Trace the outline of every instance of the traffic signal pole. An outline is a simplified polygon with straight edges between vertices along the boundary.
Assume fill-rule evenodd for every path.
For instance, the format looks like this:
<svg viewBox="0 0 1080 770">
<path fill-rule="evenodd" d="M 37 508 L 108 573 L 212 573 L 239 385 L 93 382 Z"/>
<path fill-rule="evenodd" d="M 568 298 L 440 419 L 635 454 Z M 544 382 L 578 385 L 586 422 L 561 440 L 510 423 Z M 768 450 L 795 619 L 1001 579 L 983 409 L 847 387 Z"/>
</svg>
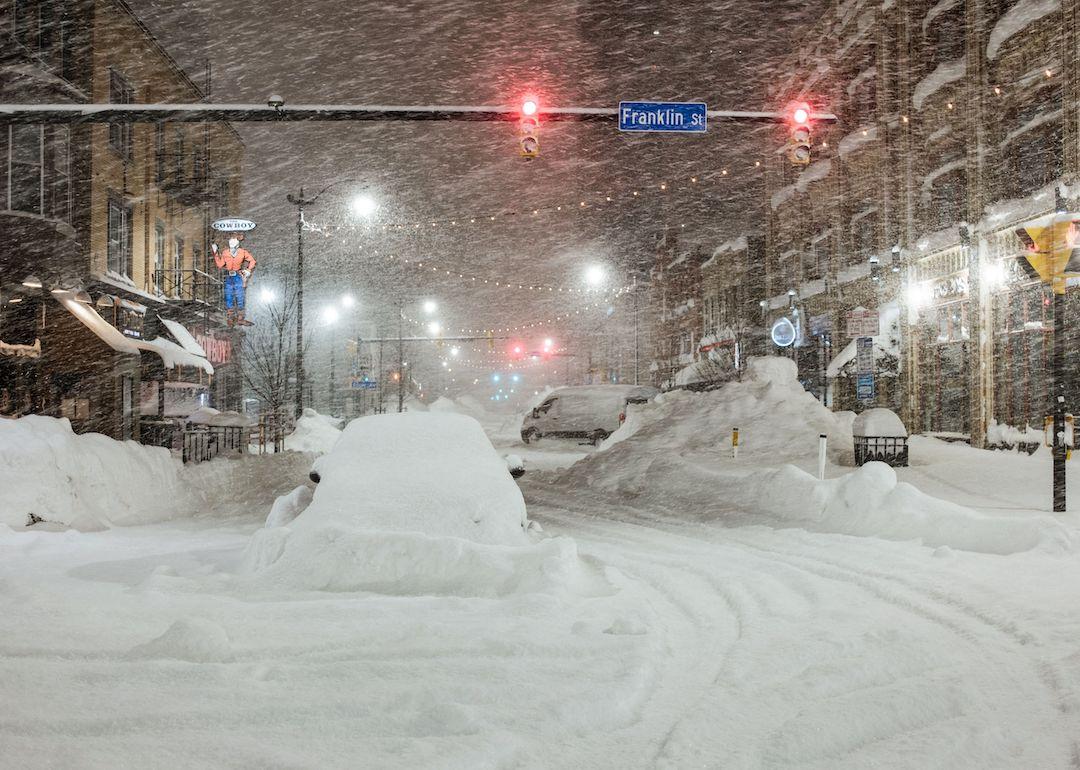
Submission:
<svg viewBox="0 0 1080 770">
<path fill-rule="evenodd" d="M 267 104 L 227 103 L 154 104 L 0 104 L 0 122 L 21 124 L 69 124 L 166 122 L 220 122 L 407 121 L 519 121 L 521 114 L 519 106 L 417 105 L 326 105 L 303 104 L 288 107 L 282 102 L 275 101 Z M 545 121 L 618 122 L 618 107 L 572 107 L 538 107 L 536 114 Z M 789 119 L 787 111 L 707 110 L 708 120 L 758 123 L 783 122 Z M 810 120 L 817 122 L 834 122 L 838 119 L 831 113 L 810 113 Z"/>
<path fill-rule="evenodd" d="M 1054 338 L 1052 359 L 1054 404 L 1053 421 L 1053 469 L 1052 474 L 1053 512 L 1066 512 L 1066 455 L 1065 419 L 1066 411 L 1064 385 L 1065 314 L 1065 292 L 1053 291 Z"/>
</svg>

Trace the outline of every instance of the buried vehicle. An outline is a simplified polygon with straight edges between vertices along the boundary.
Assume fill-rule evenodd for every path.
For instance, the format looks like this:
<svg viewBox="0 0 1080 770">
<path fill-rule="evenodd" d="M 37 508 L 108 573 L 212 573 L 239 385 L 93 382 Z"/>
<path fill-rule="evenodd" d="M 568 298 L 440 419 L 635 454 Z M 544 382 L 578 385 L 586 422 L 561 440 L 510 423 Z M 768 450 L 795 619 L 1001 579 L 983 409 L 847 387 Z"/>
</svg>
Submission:
<svg viewBox="0 0 1080 770">
<path fill-rule="evenodd" d="M 508 461 L 495 450 L 478 422 L 469 416 L 453 413 L 409 412 L 397 414 L 370 415 L 349 422 L 331 451 L 315 460 L 309 477 L 318 484 L 311 505 L 296 519 L 299 525 L 303 520 L 344 521 L 362 529 L 420 533 L 458 537 L 490 544 L 514 543 L 528 526 L 523 496 L 508 471 Z"/>
<path fill-rule="evenodd" d="M 660 391 L 652 386 L 618 385 L 617 384 L 566 387 L 557 389 L 525 416 L 521 429 L 521 439 L 525 444 L 543 437 L 588 438 L 594 445 L 598 444 L 613 433 L 625 419 L 627 405 L 645 403 L 657 395 Z"/>
</svg>

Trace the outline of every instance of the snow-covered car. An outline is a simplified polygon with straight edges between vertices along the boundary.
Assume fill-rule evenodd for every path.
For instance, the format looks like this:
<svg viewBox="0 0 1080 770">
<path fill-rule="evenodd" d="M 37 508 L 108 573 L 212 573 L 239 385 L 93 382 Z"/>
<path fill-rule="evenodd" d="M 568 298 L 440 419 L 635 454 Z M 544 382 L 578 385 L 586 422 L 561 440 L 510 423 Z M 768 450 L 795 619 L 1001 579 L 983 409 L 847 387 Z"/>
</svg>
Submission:
<svg viewBox="0 0 1080 770">
<path fill-rule="evenodd" d="M 329 519 L 343 518 L 373 530 L 412 531 L 452 535 L 480 542 L 504 542 L 507 528 L 523 531 L 527 524 L 522 494 L 508 471 L 508 461 L 495 450 L 478 422 L 471 417 L 453 413 L 410 412 L 362 417 L 349 422 L 331 451 L 316 460 L 311 469 L 310 478 L 318 484 L 311 507 L 302 515 L 321 514 Z"/>
<path fill-rule="evenodd" d="M 605 385 L 579 386 L 557 389 L 524 417 L 520 432 L 523 443 L 528 443 L 546 436 L 568 438 L 588 438 L 593 444 L 598 444 L 613 433 L 625 419 L 627 405 L 648 402 L 660 392 L 652 386 L 620 385 Z"/>
</svg>

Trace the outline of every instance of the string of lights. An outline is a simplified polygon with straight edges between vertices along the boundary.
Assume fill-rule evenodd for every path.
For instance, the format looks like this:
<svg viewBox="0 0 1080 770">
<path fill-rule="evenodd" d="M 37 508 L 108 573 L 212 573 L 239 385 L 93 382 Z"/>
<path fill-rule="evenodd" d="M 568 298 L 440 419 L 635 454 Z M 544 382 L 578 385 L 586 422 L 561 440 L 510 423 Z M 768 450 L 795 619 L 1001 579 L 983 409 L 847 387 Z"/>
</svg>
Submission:
<svg viewBox="0 0 1080 770">
<path fill-rule="evenodd" d="M 657 182 L 649 185 L 639 185 L 622 192 L 589 193 L 574 200 L 544 207 L 425 219 L 417 221 L 373 225 L 360 223 L 321 224 L 305 221 L 305 229 L 329 236 L 336 232 L 377 229 L 386 232 L 414 232 L 443 228 L 467 228 L 471 226 L 483 226 L 512 219 L 520 220 L 544 215 L 595 212 L 606 209 L 609 205 L 644 200 L 652 196 L 673 195 L 681 191 L 701 188 L 708 182 L 695 174 L 682 180 Z M 729 168 L 722 167 L 719 178 L 713 181 L 722 182 L 730 178 Z M 762 167 L 759 161 L 754 164 L 755 169 Z"/>
</svg>

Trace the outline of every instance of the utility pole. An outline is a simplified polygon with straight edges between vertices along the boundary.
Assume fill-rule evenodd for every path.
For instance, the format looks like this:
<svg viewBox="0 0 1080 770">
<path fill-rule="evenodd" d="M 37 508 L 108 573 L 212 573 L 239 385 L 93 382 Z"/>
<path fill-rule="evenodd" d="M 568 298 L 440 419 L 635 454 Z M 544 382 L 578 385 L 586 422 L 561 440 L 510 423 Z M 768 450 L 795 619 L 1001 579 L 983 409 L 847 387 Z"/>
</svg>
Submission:
<svg viewBox="0 0 1080 770">
<path fill-rule="evenodd" d="M 1065 436 L 1065 393 L 1064 370 L 1065 330 L 1065 276 L 1056 276 L 1052 283 L 1054 327 L 1052 363 L 1053 375 L 1053 469 L 1052 474 L 1053 512 L 1066 512 L 1066 460 L 1067 454 Z M 1065 214 L 1068 208 L 1059 188 L 1055 188 L 1055 214 Z"/>
<path fill-rule="evenodd" d="M 333 327 L 331 330 L 331 350 L 328 386 L 328 412 L 334 417 L 336 387 L 335 356 L 336 341 Z"/>
<path fill-rule="evenodd" d="M 296 279 L 297 283 L 296 300 L 296 365 L 295 369 L 296 387 L 296 401 L 295 416 L 298 420 L 302 415 L 304 407 L 303 321 L 304 316 L 303 307 L 303 229 L 304 225 L 303 214 L 303 207 L 307 202 L 304 197 L 303 186 L 299 191 L 299 196 L 287 196 L 288 201 L 297 206 L 297 256 Z"/>
<path fill-rule="evenodd" d="M 639 317 L 637 276 L 635 275 L 633 281 L 632 290 L 633 304 L 634 348 L 634 376 L 633 381 L 635 385 L 639 385 L 639 373 L 640 369 L 639 362 L 640 353 L 639 342 Z"/>
<path fill-rule="evenodd" d="M 398 413 L 404 412 L 405 382 L 405 374 L 403 370 L 404 365 L 403 356 L 404 345 L 403 324 L 403 299 L 399 299 L 398 306 Z"/>
</svg>

